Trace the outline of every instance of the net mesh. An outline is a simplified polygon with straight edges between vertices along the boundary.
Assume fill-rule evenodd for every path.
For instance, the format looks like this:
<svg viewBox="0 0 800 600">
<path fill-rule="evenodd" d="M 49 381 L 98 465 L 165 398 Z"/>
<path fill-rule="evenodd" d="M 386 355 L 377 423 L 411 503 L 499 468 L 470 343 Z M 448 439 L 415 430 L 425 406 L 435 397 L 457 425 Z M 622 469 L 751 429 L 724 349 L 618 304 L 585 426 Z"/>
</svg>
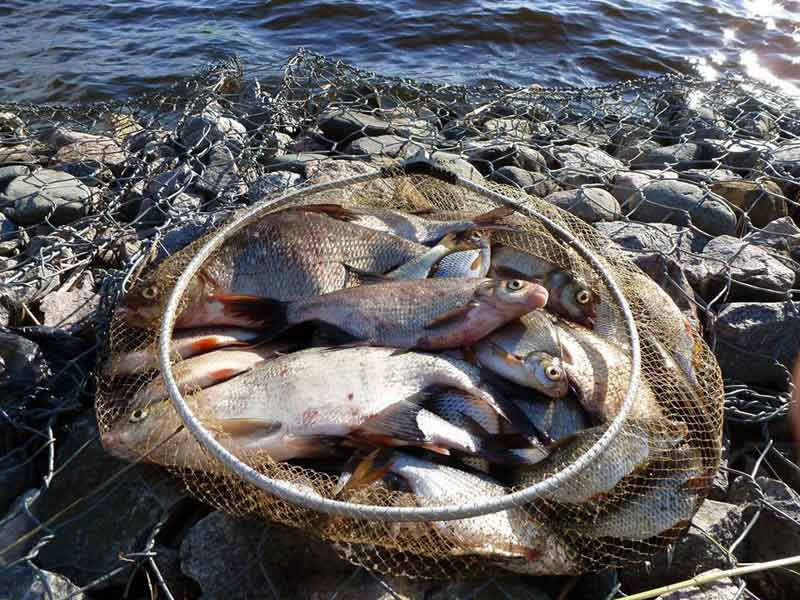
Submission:
<svg viewBox="0 0 800 600">
<path fill-rule="evenodd" d="M 44 167 L 65 163 L 90 188 L 97 212 L 52 231 L 63 243 L 46 247 L 47 263 L 18 261 L 10 287 L 32 299 L 48 293 L 42 268 L 66 272 L 128 250 L 126 243 L 137 241 L 108 290 L 127 291 L 157 281 L 160 303 L 207 235 L 244 205 L 277 199 L 286 191 L 390 167 L 376 180 L 299 195 L 293 203 L 325 203 L 415 211 L 484 211 L 497 206 L 489 196 L 427 175 L 408 175 L 391 167 L 422 149 L 447 168 L 544 215 L 568 230 L 594 254 L 621 288 L 631 308 L 641 338 L 642 382 L 634 415 L 598 462 L 550 496 L 499 514 L 439 523 L 391 523 L 327 516 L 280 501 L 218 468 L 199 445 L 187 453 L 182 431 L 163 442 L 180 425 L 174 413 L 164 415 L 164 426 L 140 452 L 156 452 L 195 497 L 231 515 L 254 516 L 300 529 L 334 543 L 348 560 L 376 571 L 415 578 L 479 574 L 499 567 L 524 573 L 576 573 L 642 562 L 679 537 L 707 492 L 720 461 L 724 395 L 729 417 L 771 419 L 786 412 L 786 393 L 751 386 L 752 382 L 724 381 L 700 328 L 732 292 L 746 299 L 748 289 L 788 300 L 794 287 L 793 234 L 770 229 L 769 222 L 793 213 L 798 189 L 797 159 L 790 154 L 800 132 L 798 106 L 791 100 L 742 80 L 701 81 L 682 77 L 666 77 L 592 89 L 509 88 L 501 85 L 445 86 L 379 76 L 302 50 L 281 68 L 247 69 L 236 61 L 222 63 L 166 91 L 128 101 L 79 107 L 0 105 L 0 111 L 17 117 L 3 121 L 5 163 L 24 152 Z M 666 274 L 672 300 L 632 260 L 636 255 L 609 242 L 608 229 L 591 225 L 591 221 L 625 221 L 612 238 L 647 221 L 672 227 L 646 226 L 665 240 L 658 257 L 688 261 L 698 252 L 683 238 L 728 235 L 749 248 L 756 235 L 770 235 L 788 250 L 774 256 L 793 276 L 780 290 L 771 282 L 743 277 L 738 254 L 723 256 L 701 301 Z M 512 231 L 495 232 L 493 242 L 540 257 L 590 282 L 601 301 L 595 333 L 625 356 L 629 345 L 618 306 L 586 261 L 536 219 L 515 214 Z M 130 417 L 132 398 L 158 374 L 155 369 L 132 378 L 113 377 L 98 367 L 96 411 L 101 432 Z M 254 454 L 242 458 L 261 472 L 323 497 L 331 497 L 337 473 Z M 109 321 L 103 365 L 133 351 L 155 351 L 155 330 L 134 328 L 115 316 Z M 421 498 L 376 484 L 339 499 L 377 506 L 420 506 Z M 576 503 L 592 473 L 616 467 L 621 474 L 612 489 Z M 623 399 L 629 364 L 621 360 L 608 375 L 610 405 Z M 677 170 L 693 203 L 675 204 L 663 188 Z M 57 140 L 57 128 L 106 136 L 116 147 L 86 137 L 66 144 Z M 474 490 L 457 491 L 440 501 L 444 507 L 474 499 Z M 200 420 L 204 413 L 201 393 L 185 393 Z M 484 492 L 506 494 L 535 482 L 527 480 Z M 568 464 L 554 461 L 536 476 L 541 480 Z M 613 191 L 616 206 L 594 191 Z M 641 460 L 622 464 L 645 445 Z M 554 202 L 551 193 L 579 190 Z M 678 376 L 690 365 L 692 378 Z M 764 359 L 786 365 L 782 356 Z"/>
</svg>

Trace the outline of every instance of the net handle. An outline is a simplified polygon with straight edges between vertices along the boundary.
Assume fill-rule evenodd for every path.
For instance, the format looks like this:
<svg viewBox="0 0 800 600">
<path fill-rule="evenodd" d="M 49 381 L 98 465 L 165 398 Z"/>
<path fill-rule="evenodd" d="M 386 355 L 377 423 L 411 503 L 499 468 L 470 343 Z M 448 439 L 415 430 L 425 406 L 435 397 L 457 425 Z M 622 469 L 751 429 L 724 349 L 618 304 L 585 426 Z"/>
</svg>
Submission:
<svg viewBox="0 0 800 600">
<path fill-rule="evenodd" d="M 306 509 L 340 517 L 385 521 L 445 521 L 480 516 L 517 507 L 561 486 L 591 465 L 616 437 L 625 423 L 637 396 L 640 374 L 640 351 L 638 334 L 630 308 L 616 283 L 590 251 L 567 230 L 531 208 L 518 204 L 513 199 L 451 173 L 441 175 L 439 166 L 430 166 L 427 174 L 460 185 L 540 221 L 555 235 L 576 250 L 594 269 L 608 288 L 622 312 L 631 344 L 631 365 L 627 392 L 619 412 L 599 440 L 573 463 L 544 480 L 515 492 L 478 501 L 455 505 L 415 507 L 388 507 L 358 504 L 326 498 L 302 487 L 267 477 L 243 462 L 223 447 L 204 427 L 191 411 L 177 386 L 172 369 L 170 348 L 173 328 L 180 300 L 192 278 L 205 262 L 230 236 L 264 215 L 301 197 L 345 186 L 366 183 L 374 179 L 425 172 L 424 159 L 416 159 L 400 168 L 378 170 L 374 173 L 359 175 L 306 187 L 251 207 L 238 215 L 211 236 L 183 270 L 168 298 L 160 328 L 158 350 L 161 373 L 171 402 L 186 427 L 204 448 L 226 468 L 268 494 Z"/>
</svg>

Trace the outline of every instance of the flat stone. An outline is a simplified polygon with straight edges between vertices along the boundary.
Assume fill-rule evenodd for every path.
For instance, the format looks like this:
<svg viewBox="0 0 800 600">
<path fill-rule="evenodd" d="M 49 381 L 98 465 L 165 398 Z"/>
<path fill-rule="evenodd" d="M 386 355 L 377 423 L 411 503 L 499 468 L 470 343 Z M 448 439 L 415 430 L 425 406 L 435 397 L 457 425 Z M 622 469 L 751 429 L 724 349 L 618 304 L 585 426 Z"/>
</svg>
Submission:
<svg viewBox="0 0 800 600">
<path fill-rule="evenodd" d="M 651 182 L 663 179 L 677 179 L 679 175 L 675 172 L 670 170 L 640 170 L 638 171 L 623 171 L 616 174 L 610 191 L 613 197 L 618 201 L 619 205 L 627 210 L 628 200 L 637 192 L 648 186 Z"/>
<path fill-rule="evenodd" d="M 795 254 L 800 248 L 800 230 L 794 222 L 791 217 L 785 217 L 775 220 L 765 225 L 762 229 L 754 231 L 744 239 L 745 241 L 789 255 Z"/>
<path fill-rule="evenodd" d="M 295 185 L 301 180 L 301 176 L 296 173 L 289 171 L 277 171 L 267 174 L 259 178 L 251 184 L 248 193 L 248 199 L 249 203 L 254 203 L 270 197 L 278 195 Z"/>
<path fill-rule="evenodd" d="M 86 600 L 85 593 L 79 592 L 80 588 L 61 575 L 29 565 L 20 565 L 7 570 L 0 570 L 0 598 L 4 600 L 59 600 L 65 598 L 72 600 Z"/>
<path fill-rule="evenodd" d="M 478 169 L 468 161 L 456 154 L 438 151 L 431 155 L 431 160 L 441 167 L 465 179 L 481 184 L 485 184 L 485 179 Z"/>
<path fill-rule="evenodd" d="M 556 192 L 545 197 L 546 201 L 567 211 L 589 223 L 600 221 L 612 221 L 620 217 L 620 207 L 614 196 L 605 189 L 584 187 L 579 189 Z"/>
<path fill-rule="evenodd" d="M 349 141 L 366 136 L 371 137 L 392 133 L 392 125 L 384 119 L 368 113 L 353 111 L 337 111 L 324 113 L 319 118 L 319 127 L 326 138 L 335 142 Z"/>
<path fill-rule="evenodd" d="M 355 140 L 347 146 L 345 153 L 361 157 L 382 157 L 407 159 L 413 156 L 424 147 L 420 144 L 409 139 L 400 136 L 387 134 L 373 137 L 365 137 Z"/>
<path fill-rule="evenodd" d="M 464 143 L 463 152 L 469 161 L 484 175 L 489 175 L 493 170 L 508 166 L 516 167 L 533 172 L 544 172 L 547 168 L 546 158 L 538 151 L 528 146 L 506 142 L 492 142 L 471 140 Z"/>
<path fill-rule="evenodd" d="M 759 303 L 749 302 L 745 303 L 732 303 L 720 306 L 714 326 L 714 332 L 717 340 L 716 355 L 725 377 L 761 386 L 770 385 L 782 390 L 788 387 L 786 371 L 791 369 L 800 349 L 800 302 L 773 302 Z"/>
<path fill-rule="evenodd" d="M 577 187 L 588 184 L 607 184 L 611 182 L 618 171 L 623 169 L 623 163 L 601 150 L 578 144 L 556 146 L 548 150 L 557 163 L 552 175 L 556 180 L 566 185 Z"/>
<path fill-rule="evenodd" d="M 651 183 L 628 200 L 627 206 L 632 210 L 630 218 L 635 220 L 654 223 L 665 222 L 681 225 L 688 225 L 690 218 L 693 225 L 712 235 L 734 234 L 736 230 L 736 216 L 730 207 L 721 199 L 694 184 L 677 180 L 659 180 Z"/>
<path fill-rule="evenodd" d="M 528 171 L 519 167 L 509 166 L 504 166 L 491 173 L 491 180 L 495 182 L 520 188 L 524 190 L 528 193 L 540 197 L 544 197 L 555 192 L 559 191 L 559 187 L 552 179 L 541 173 Z"/>
<path fill-rule="evenodd" d="M 90 323 L 100 305 L 100 296 L 89 289 L 76 289 L 72 290 L 60 290 L 49 294 L 41 301 L 40 308 L 44 315 L 44 325 L 75 332 L 80 330 Z"/>
<path fill-rule="evenodd" d="M 267 170 L 271 172 L 278 171 L 290 171 L 298 174 L 307 178 L 309 168 L 313 169 L 321 163 L 330 159 L 328 155 L 313 153 L 290 153 L 277 156 L 273 158 Z"/>
<path fill-rule="evenodd" d="M 795 284 L 795 270 L 786 264 L 786 260 L 764 248 L 730 236 L 723 235 L 715 238 L 708 242 L 699 256 L 686 256 L 683 261 L 684 268 L 693 288 L 706 299 L 710 299 L 723 290 L 730 278 L 730 288 L 727 293 L 727 300 L 733 301 L 779 300 Z"/>
<path fill-rule="evenodd" d="M 213 103 L 198 115 L 190 116 L 185 122 L 178 132 L 180 142 L 187 151 L 198 154 L 203 152 L 210 147 L 219 143 L 223 143 L 237 156 L 245 144 L 247 131 L 245 126 L 237 120 L 230 117 L 223 116 L 221 107 Z"/>
<path fill-rule="evenodd" d="M 37 224 L 47 218 L 54 225 L 62 225 L 87 215 L 90 209 L 90 199 L 92 194 L 89 188 L 73 176 L 63 172 L 47 169 L 42 169 L 28 175 L 16 178 L 10 181 L 4 192 L 0 194 L 0 205 L 11 205 L 4 211 L 16 224 L 25 226 Z"/>
<path fill-rule="evenodd" d="M 682 171 L 680 175 L 681 178 L 697 183 L 709 183 L 729 181 L 738 181 L 742 178 L 732 170 L 718 167 L 714 168 L 700 169 L 690 169 Z"/>
<path fill-rule="evenodd" d="M 620 571 L 620 580 L 626 593 L 634 593 L 690 578 L 702 572 L 716 568 L 726 568 L 730 566 L 730 558 L 718 545 L 709 542 L 708 535 L 725 548 L 729 547 L 738 537 L 745 528 L 747 523 L 743 516 L 743 509 L 737 505 L 709 500 L 705 500 L 692 520 L 692 524 L 684 537 L 674 543 L 674 552 L 670 563 L 666 551 L 661 551 L 651 559 L 649 568 L 642 566 L 631 567 Z M 734 554 L 740 559 L 744 555 L 745 547 L 740 545 Z"/>
<path fill-rule="evenodd" d="M 700 144 L 688 142 L 684 143 L 661 147 L 653 150 L 644 155 L 639 157 L 632 161 L 631 165 L 635 168 L 649 169 L 670 168 L 678 171 L 705 166 L 705 147 Z"/>
<path fill-rule="evenodd" d="M 54 160 L 60 163 L 65 163 L 89 161 L 112 167 L 120 167 L 127 161 L 127 154 L 113 139 L 101 136 L 93 136 L 93 139 L 76 142 L 60 147 L 55 155 Z"/>
<path fill-rule="evenodd" d="M 722 197 L 732 205 L 746 213 L 755 227 L 762 227 L 777 219 L 788 216 L 787 200 L 782 194 L 781 190 L 776 183 L 768 180 L 758 182 L 740 180 L 738 181 L 716 182 L 709 187 L 712 192 Z"/>
</svg>

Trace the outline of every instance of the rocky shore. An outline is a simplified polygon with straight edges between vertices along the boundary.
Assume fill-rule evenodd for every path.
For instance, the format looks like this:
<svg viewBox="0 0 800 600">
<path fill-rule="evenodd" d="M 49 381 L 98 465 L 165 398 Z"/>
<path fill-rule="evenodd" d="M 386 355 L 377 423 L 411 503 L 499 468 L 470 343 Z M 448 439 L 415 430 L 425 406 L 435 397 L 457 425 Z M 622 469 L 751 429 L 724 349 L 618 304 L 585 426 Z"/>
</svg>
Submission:
<svg viewBox="0 0 800 600">
<path fill-rule="evenodd" d="M 800 111 L 791 112 L 771 95 L 755 97 L 734 86 L 708 89 L 698 103 L 684 87 L 644 88 L 632 99 L 529 90 L 525 93 L 457 94 L 451 90 L 405 89 L 396 81 L 356 80 L 331 62 L 323 76 L 268 91 L 228 73 L 200 80 L 192 94 L 149 98 L 127 105 L 66 108 L 5 107 L 0 110 L 0 599 L 164 597 L 167 588 L 174 598 L 557 598 L 566 586 L 574 586 L 568 598 L 599 598 L 640 591 L 692 577 L 699 572 L 800 554 L 800 475 L 789 416 L 789 372 L 800 349 L 800 303 L 794 297 L 800 271 Z M 165 472 L 151 466 L 127 466 L 107 456 L 99 445 L 93 407 L 94 378 L 109 310 L 123 286 L 149 262 L 172 253 L 226 219 L 235 210 L 296 186 L 363 174 L 422 151 L 443 166 L 479 184 L 501 184 L 522 189 L 580 217 L 627 250 L 630 257 L 700 323 L 726 378 L 727 449 L 724 466 L 685 539 L 646 566 L 585 576 L 578 579 L 502 576 L 470 582 L 426 582 L 372 574 L 345 561 L 330 546 L 286 529 L 227 516 L 188 497 Z M 662 598 L 797 598 L 800 576 L 787 570 L 774 570 L 674 593 Z"/>
</svg>

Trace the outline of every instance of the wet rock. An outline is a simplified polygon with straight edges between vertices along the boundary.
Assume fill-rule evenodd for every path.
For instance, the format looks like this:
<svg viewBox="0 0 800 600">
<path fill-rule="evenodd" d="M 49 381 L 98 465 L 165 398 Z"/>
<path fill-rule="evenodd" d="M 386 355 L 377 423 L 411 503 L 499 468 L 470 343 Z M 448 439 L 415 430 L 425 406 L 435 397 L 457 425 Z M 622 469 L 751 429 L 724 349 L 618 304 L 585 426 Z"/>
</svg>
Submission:
<svg viewBox="0 0 800 600">
<path fill-rule="evenodd" d="M 31 174 L 11 180 L 3 193 L 0 193 L 0 206 L 7 205 L 5 212 L 15 223 L 25 226 L 39 223 L 46 218 L 54 225 L 62 225 L 87 215 L 90 211 L 92 194 L 89 188 L 76 178 L 66 173 L 48 169 L 41 169 Z"/>
<path fill-rule="evenodd" d="M 46 379 L 48 372 L 41 349 L 35 342 L 15 333 L 0 331 L 0 384 L 2 384 L 2 399 L 0 405 L 8 409 L 11 404 L 15 402 L 15 398 L 22 399 L 32 387 L 42 384 Z"/>
<path fill-rule="evenodd" d="M 555 169 L 552 175 L 558 181 L 566 185 L 577 187 L 587 184 L 607 184 L 612 181 L 617 171 L 623 169 L 623 163 L 601 150 L 578 144 L 556 146 L 548 150 L 555 161 Z"/>
<path fill-rule="evenodd" d="M 463 153 L 467 158 L 482 174 L 487 175 L 491 174 L 493 170 L 508 166 L 522 169 L 533 172 L 544 172 L 547 168 L 546 158 L 539 152 L 528 146 L 505 142 L 496 142 L 474 141 L 464 142 Z"/>
<path fill-rule="evenodd" d="M 663 595 L 659 596 L 657 600 L 738 600 L 741 596 L 739 589 L 741 586 L 741 582 L 735 579 L 729 578 L 723 578 L 714 582 L 700 586 L 692 586 Z"/>
<path fill-rule="evenodd" d="M 734 234 L 736 229 L 736 217 L 732 210 L 723 200 L 691 183 L 677 180 L 663 180 L 652 182 L 629 199 L 627 205 L 632 211 L 629 218 L 639 221 L 655 223 L 666 222 L 678 225 L 687 225 L 690 218 L 693 225 L 712 235 Z"/>
<path fill-rule="evenodd" d="M 621 207 L 627 209 L 628 201 L 636 192 L 641 190 L 648 186 L 651 182 L 663 179 L 677 179 L 679 175 L 675 172 L 670 170 L 663 171 L 657 170 L 643 170 L 639 171 L 624 171 L 616 174 L 610 191 L 612 195 L 618 202 Z"/>
<path fill-rule="evenodd" d="M 465 159 L 455 154 L 440 151 L 432 153 L 431 159 L 439 166 L 465 179 L 481 184 L 485 183 L 485 179 L 478 169 Z"/>
<path fill-rule="evenodd" d="M 711 185 L 709 190 L 722 197 L 732 205 L 746 213 L 755 227 L 763 227 L 774 220 L 788 216 L 787 200 L 782 194 L 781 190 L 776 183 L 768 180 L 757 183 L 756 182 L 740 180 L 736 181 L 718 182 Z"/>
<path fill-rule="evenodd" d="M 94 316 L 100 304 L 100 296 L 90 289 L 79 288 L 72 290 L 60 290 L 47 295 L 40 304 L 40 308 L 44 315 L 44 325 L 65 330 L 72 333 L 78 332 L 91 323 Z"/>
<path fill-rule="evenodd" d="M 98 496 L 63 515 L 56 522 L 57 534 L 39 553 L 38 563 L 44 568 L 56 570 L 80 585 L 84 585 L 96 577 L 119 567 L 125 567 L 122 572 L 101 586 L 125 585 L 131 563 L 123 559 L 126 553 L 141 551 L 153 528 L 182 497 L 173 479 L 164 470 L 148 465 L 139 465 L 129 471 Z M 61 433 L 63 441 L 57 453 L 56 469 L 58 473 L 33 509 L 36 515 L 42 522 L 58 514 L 77 499 L 111 479 L 126 465 L 110 457 L 101 447 L 93 417 L 83 417 L 71 424 L 66 432 Z M 59 469 L 70 457 L 69 469 Z M 90 445 L 77 452 L 87 440 Z"/>
<path fill-rule="evenodd" d="M 753 232 L 744 239 L 745 241 L 789 255 L 795 254 L 800 247 L 800 230 L 790 217 L 784 217 L 770 222 L 761 229 Z"/>
<path fill-rule="evenodd" d="M 309 175 L 308 168 L 314 169 L 321 163 L 330 159 L 328 155 L 313 153 L 301 153 L 297 154 L 291 153 L 277 156 L 273 159 L 268 168 L 269 172 L 280 171 L 290 171 L 305 177 Z"/>
<path fill-rule="evenodd" d="M 178 134 L 180 142 L 186 150 L 196 154 L 202 153 L 210 147 L 217 144 L 223 144 L 237 156 L 245 144 L 247 130 L 245 126 L 237 120 L 223 115 L 222 108 L 216 104 L 211 104 L 200 115 L 190 116 L 179 130 Z"/>
<path fill-rule="evenodd" d="M 620 217 L 620 207 L 614 196 L 604 189 L 583 187 L 585 188 L 556 192 L 545 197 L 546 201 L 590 223 L 601 221 L 612 221 Z"/>
<path fill-rule="evenodd" d="M 319 126 L 325 137 L 336 142 L 349 141 L 362 137 L 380 136 L 392 132 L 392 124 L 383 119 L 368 113 L 353 111 L 337 111 L 320 115 Z"/>
<path fill-rule="evenodd" d="M 0 598 L 12 600 L 59 600 L 65 598 L 72 600 L 85 600 L 86 596 L 79 590 L 80 588 L 61 575 L 28 565 L 20 565 L 4 571 L 0 571 Z"/>
<path fill-rule="evenodd" d="M 323 597 L 334 593 L 357 568 L 340 558 L 330 546 L 300 532 L 269 526 L 259 521 L 236 519 L 219 512 L 214 512 L 200 521 L 189 530 L 180 547 L 181 566 L 185 574 L 198 582 L 203 591 L 202 600 L 225 598 L 229 600 L 248 599 L 259 596 L 263 590 L 271 589 L 276 598 L 308 598 Z M 237 573 L 237 578 L 231 578 L 231 573 Z"/>
<path fill-rule="evenodd" d="M 786 264 L 787 260 L 761 247 L 730 236 L 723 235 L 715 238 L 707 243 L 699 256 L 687 256 L 682 263 L 694 290 L 706 299 L 710 299 L 724 289 L 730 280 L 730 288 L 727 293 L 727 300 L 732 301 L 777 300 L 787 291 L 792 288 L 795 280 L 795 270 Z"/>
<path fill-rule="evenodd" d="M 26 555 L 35 544 L 36 540 L 34 536 L 23 541 L 20 539 L 37 526 L 37 522 L 30 513 L 31 504 L 39 492 L 34 489 L 29 489 L 18 497 L 4 516 L 0 517 L 0 565 L 0 569 Z"/>
<path fill-rule="evenodd" d="M 650 562 L 649 568 L 645 565 L 627 568 L 620 571 L 620 578 L 623 590 L 630 594 L 690 578 L 702 572 L 715 568 L 728 568 L 731 564 L 728 554 L 715 544 L 709 542 L 709 536 L 718 542 L 724 548 L 728 548 L 739 536 L 747 524 L 741 507 L 729 503 L 705 500 L 693 518 L 691 526 L 683 538 L 675 543 L 671 564 L 665 551 L 659 552 Z M 738 546 L 735 552 L 736 557 L 740 559 L 745 556 L 746 544 Z"/>
<path fill-rule="evenodd" d="M 297 184 L 300 180 L 301 176 L 290 171 L 275 171 L 259 178 L 251 184 L 248 193 L 248 202 L 254 203 L 269 197 L 277 195 L 285 191 L 289 188 Z"/>
<path fill-rule="evenodd" d="M 16 177 L 24 177 L 30 173 L 30 168 L 24 165 L 8 165 L 10 166 L 0 167 L 0 186 L 13 179 Z"/>
<path fill-rule="evenodd" d="M 207 155 L 207 163 L 201 174 L 194 183 L 195 187 L 207 193 L 213 197 L 236 197 L 247 193 L 247 186 L 241 176 L 233 154 L 229 149 L 223 146 L 214 146 Z"/>
<path fill-rule="evenodd" d="M 716 355 L 725 377 L 761 386 L 772 385 L 780 389 L 787 389 L 787 370 L 791 368 L 800 349 L 800 302 L 764 303 L 733 303 L 720 306 L 715 325 Z"/>
<path fill-rule="evenodd" d="M 365 137 L 355 140 L 347 146 L 345 153 L 357 156 L 377 157 L 380 156 L 392 158 L 408 159 L 424 148 L 421 144 L 400 136 L 387 134 L 373 137 Z"/>
<path fill-rule="evenodd" d="M 491 174 L 491 180 L 495 182 L 520 188 L 531 194 L 541 197 L 544 197 L 559 190 L 558 185 L 544 174 L 525 170 L 518 167 L 509 166 L 505 166 L 498 169 Z"/>
<path fill-rule="evenodd" d="M 736 181 L 741 180 L 740 176 L 729 169 L 717 167 L 716 168 L 700 169 L 690 169 L 682 171 L 680 175 L 681 178 L 697 183 L 711 183 L 723 181 Z"/>
<path fill-rule="evenodd" d="M 654 149 L 632 161 L 632 168 L 653 169 L 670 168 L 678 171 L 705 166 L 705 149 L 702 144 L 688 142 L 684 143 L 661 147 Z"/>
</svg>

